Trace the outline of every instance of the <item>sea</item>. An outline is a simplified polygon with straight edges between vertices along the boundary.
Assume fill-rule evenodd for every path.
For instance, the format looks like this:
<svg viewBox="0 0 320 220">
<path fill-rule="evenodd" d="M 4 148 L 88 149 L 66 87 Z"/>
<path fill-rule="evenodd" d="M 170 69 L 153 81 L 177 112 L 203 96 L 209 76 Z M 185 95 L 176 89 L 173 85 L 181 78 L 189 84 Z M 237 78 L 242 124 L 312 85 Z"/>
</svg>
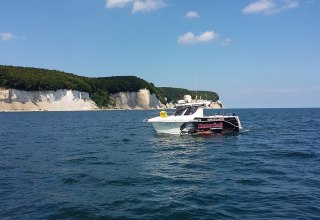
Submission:
<svg viewBox="0 0 320 220">
<path fill-rule="evenodd" d="M 197 136 L 157 135 L 152 126 L 142 120 L 159 114 L 158 110 L 89 111 L 77 112 L 0 112 L 0 220 L 13 219 L 320 219 L 320 108 L 280 108 L 266 109 L 239 109 L 205 110 L 205 114 L 224 113 L 232 112 L 239 116 L 243 127 L 242 133 L 234 135 Z"/>
</svg>

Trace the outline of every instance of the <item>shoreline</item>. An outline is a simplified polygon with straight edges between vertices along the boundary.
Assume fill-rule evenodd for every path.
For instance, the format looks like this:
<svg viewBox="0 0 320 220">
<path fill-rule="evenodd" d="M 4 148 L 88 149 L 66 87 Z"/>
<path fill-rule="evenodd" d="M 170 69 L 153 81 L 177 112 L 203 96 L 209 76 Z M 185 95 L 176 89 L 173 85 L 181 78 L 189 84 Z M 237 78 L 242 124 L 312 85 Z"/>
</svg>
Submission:
<svg viewBox="0 0 320 220">
<path fill-rule="evenodd" d="M 4 110 L 0 109 L 0 113 L 5 112 L 80 112 L 99 111 L 148 111 L 153 110 L 153 111 L 157 110 L 159 111 L 172 110 L 176 108 L 152 108 L 148 109 L 138 108 L 129 109 L 129 108 L 124 109 L 116 108 L 105 108 L 103 109 L 82 109 L 64 110 L 63 109 L 57 110 Z M 206 107 L 205 109 L 226 109 L 224 108 L 210 108 Z"/>
</svg>

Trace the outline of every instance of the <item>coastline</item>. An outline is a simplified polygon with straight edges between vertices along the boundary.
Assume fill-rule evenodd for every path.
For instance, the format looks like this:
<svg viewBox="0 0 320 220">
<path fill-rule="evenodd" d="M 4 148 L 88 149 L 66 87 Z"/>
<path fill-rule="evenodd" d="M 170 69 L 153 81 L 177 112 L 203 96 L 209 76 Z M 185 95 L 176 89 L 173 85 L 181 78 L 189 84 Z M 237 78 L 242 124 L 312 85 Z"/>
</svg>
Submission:
<svg viewBox="0 0 320 220">
<path fill-rule="evenodd" d="M 99 111 L 154 111 L 159 110 L 157 111 L 168 110 L 172 110 L 175 108 L 156 108 L 144 109 L 140 108 L 132 109 L 128 109 L 110 108 L 104 108 L 102 109 L 83 109 L 65 110 L 61 110 L 63 109 L 57 110 L 21 110 L 23 109 L 17 110 L 4 110 L 0 109 L 0 113 L 9 112 L 82 112 Z M 204 108 L 207 109 L 225 109 L 223 108 Z"/>
<path fill-rule="evenodd" d="M 147 108 L 140 108 L 142 107 L 134 108 L 120 108 L 116 107 L 106 108 L 100 108 L 96 107 L 91 109 L 84 109 L 78 108 L 80 109 L 74 108 L 70 109 L 62 109 L 64 108 L 58 109 L 31 109 L 22 108 L 18 109 L 6 108 L 3 107 L 3 103 L 0 102 L 0 113 L 3 112 L 73 112 L 100 111 L 142 111 L 157 110 L 161 111 L 162 110 L 171 110 L 175 109 L 174 105 L 172 104 L 167 105 L 167 107 Z M 222 107 L 214 104 L 215 107 L 207 107 L 204 109 L 224 109 L 223 105 Z M 6 105 L 11 105 L 13 104 L 6 103 Z M 18 103 L 23 105 L 25 104 L 23 103 Z"/>
<path fill-rule="evenodd" d="M 90 97 L 89 93 L 73 90 L 66 90 L 66 89 L 54 91 L 29 91 L 0 88 L 0 112 L 33 112 L 56 111 L 93 111 L 108 110 L 106 111 L 115 110 L 159 110 L 174 109 L 175 105 L 172 103 L 162 104 L 155 94 L 151 93 L 148 89 L 141 89 L 136 92 L 121 92 L 110 95 L 110 103 L 113 103 L 105 107 L 99 108 L 95 102 Z M 211 102 L 210 106 L 205 107 L 207 108 L 218 109 L 223 108 L 223 104 L 220 102 Z"/>
</svg>

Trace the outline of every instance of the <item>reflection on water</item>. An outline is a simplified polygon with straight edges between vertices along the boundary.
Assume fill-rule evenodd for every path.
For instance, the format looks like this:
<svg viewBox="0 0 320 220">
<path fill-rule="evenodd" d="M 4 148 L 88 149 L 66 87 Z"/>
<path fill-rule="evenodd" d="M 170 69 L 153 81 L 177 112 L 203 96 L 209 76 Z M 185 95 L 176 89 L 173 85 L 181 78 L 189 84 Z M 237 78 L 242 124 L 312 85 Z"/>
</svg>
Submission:
<svg viewBox="0 0 320 220">
<path fill-rule="evenodd" d="M 152 137 L 150 137 L 149 145 L 152 150 L 153 154 L 150 154 L 143 167 L 145 167 L 145 172 L 152 176 L 152 179 L 157 179 L 162 181 L 162 184 L 166 183 L 172 187 L 172 182 L 180 182 L 178 183 L 187 185 L 192 184 L 213 178 L 214 174 L 214 170 L 210 168 L 214 162 L 215 158 L 210 149 L 217 146 L 221 146 L 227 137 L 221 135 L 217 136 L 213 136 L 210 138 L 205 137 L 184 135 L 185 136 L 178 135 L 156 134 Z"/>
<path fill-rule="evenodd" d="M 196 139 L 195 137 L 188 135 L 179 135 L 161 134 L 155 134 L 152 139 L 152 143 L 153 141 L 157 146 L 158 144 L 163 147 L 178 147 L 176 146 L 185 147 L 191 147 L 196 145 L 197 146 L 202 143 L 203 144 L 205 139 L 197 137 Z"/>
</svg>

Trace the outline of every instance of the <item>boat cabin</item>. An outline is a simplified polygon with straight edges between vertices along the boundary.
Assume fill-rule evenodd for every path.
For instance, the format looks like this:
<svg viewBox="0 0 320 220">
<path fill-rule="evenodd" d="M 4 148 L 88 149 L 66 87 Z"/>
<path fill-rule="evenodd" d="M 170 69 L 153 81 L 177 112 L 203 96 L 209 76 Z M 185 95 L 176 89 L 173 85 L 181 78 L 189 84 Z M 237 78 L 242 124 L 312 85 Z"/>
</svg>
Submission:
<svg viewBox="0 0 320 220">
<path fill-rule="evenodd" d="M 192 105 L 186 105 L 182 106 L 178 106 L 175 111 L 173 115 L 176 116 L 183 116 L 192 115 L 196 113 L 198 111 L 199 107 L 200 106 Z"/>
</svg>

